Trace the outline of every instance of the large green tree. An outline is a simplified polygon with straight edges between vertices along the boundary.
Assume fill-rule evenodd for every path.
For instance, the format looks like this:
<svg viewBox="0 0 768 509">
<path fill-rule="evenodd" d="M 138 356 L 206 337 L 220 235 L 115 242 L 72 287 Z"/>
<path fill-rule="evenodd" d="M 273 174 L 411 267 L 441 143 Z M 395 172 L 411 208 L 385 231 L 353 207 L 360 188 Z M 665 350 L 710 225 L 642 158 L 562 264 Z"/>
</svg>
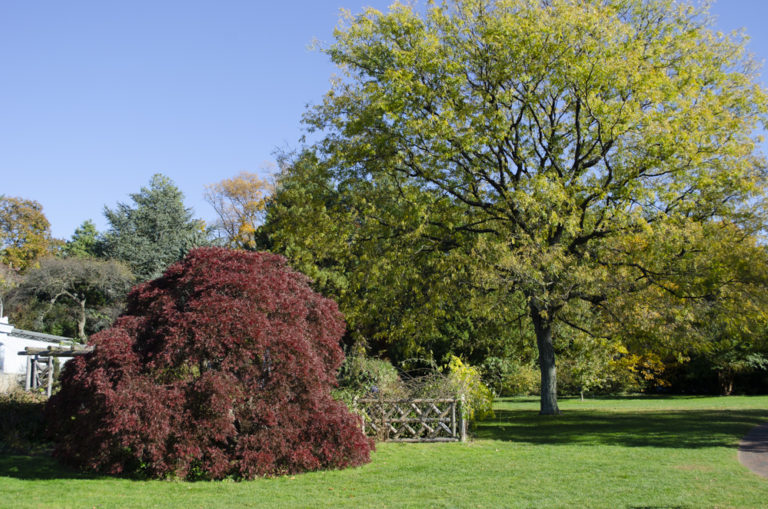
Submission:
<svg viewBox="0 0 768 509">
<path fill-rule="evenodd" d="M 705 11 L 670 0 L 610 0 L 592 1 L 550 0 L 459 0 L 428 8 L 424 15 L 400 4 L 386 14 L 370 9 L 350 19 L 336 31 L 336 41 L 327 52 L 344 73 L 322 104 L 308 114 L 309 125 L 326 133 L 321 146 L 334 182 L 351 178 L 373 183 L 384 182 L 430 195 L 441 211 L 460 210 L 430 217 L 448 239 L 458 230 L 478 232 L 488 247 L 477 253 L 497 286 L 524 298 L 536 336 L 542 380 L 541 413 L 558 414 L 556 383 L 554 324 L 578 301 L 599 306 L 611 297 L 604 284 L 623 260 L 611 246 L 630 234 L 719 217 L 738 218 L 748 200 L 763 188 L 763 161 L 756 156 L 753 131 L 766 117 L 766 94 L 755 82 L 755 68 L 738 37 L 716 35 L 706 27 Z M 627 266 L 625 282 L 649 276 L 639 267 Z"/>
<path fill-rule="evenodd" d="M 66 242 L 61 251 L 63 256 L 88 257 L 97 257 L 101 254 L 102 246 L 99 233 L 94 223 L 90 220 L 86 220 L 80 226 L 76 228 L 70 240 Z"/>
<path fill-rule="evenodd" d="M 169 178 L 156 173 L 152 178 L 148 187 L 142 187 L 139 193 L 130 194 L 133 204 L 119 203 L 115 209 L 105 208 L 104 212 L 110 226 L 104 237 L 104 255 L 127 263 L 138 279 L 143 281 L 157 277 L 172 263 L 182 258 L 190 249 L 207 243 L 203 222 L 193 219 L 191 210 L 185 207 L 182 193 Z"/>
<path fill-rule="evenodd" d="M 268 202 L 266 223 L 258 231 L 258 236 L 268 249 L 286 255 L 294 267 L 311 277 L 317 289 L 338 302 L 348 324 L 346 339 L 349 345 L 363 346 L 373 355 L 387 357 L 401 368 L 408 369 L 447 363 L 451 355 L 458 355 L 474 363 L 480 363 L 488 356 L 504 356 L 507 344 L 513 342 L 520 329 L 508 327 L 523 303 L 500 299 L 497 293 L 478 286 L 475 260 L 472 252 L 479 238 L 471 231 L 456 230 L 454 238 L 449 238 L 428 221 L 431 216 L 460 213 L 460 209 L 440 210 L 444 205 L 416 188 L 398 187 L 395 182 L 382 180 L 375 183 L 352 177 L 333 181 L 331 168 L 308 150 L 286 161 L 277 179 L 277 190 Z"/>
</svg>

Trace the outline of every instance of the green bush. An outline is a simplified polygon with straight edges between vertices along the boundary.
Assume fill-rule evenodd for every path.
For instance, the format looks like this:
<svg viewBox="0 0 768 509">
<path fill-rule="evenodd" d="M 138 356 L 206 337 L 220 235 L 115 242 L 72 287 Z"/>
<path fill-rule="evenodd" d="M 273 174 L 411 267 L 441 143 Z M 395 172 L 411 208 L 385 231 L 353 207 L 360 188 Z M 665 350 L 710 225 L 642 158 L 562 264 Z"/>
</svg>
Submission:
<svg viewBox="0 0 768 509">
<path fill-rule="evenodd" d="M 335 397 L 351 407 L 355 398 L 377 398 L 396 399 L 407 398 L 409 394 L 398 373 L 397 369 L 387 360 L 368 357 L 361 354 L 355 354 L 347 356 L 339 371 L 338 380 L 340 385 L 334 392 Z"/>
<path fill-rule="evenodd" d="M 495 357 L 488 357 L 481 367 L 482 379 L 493 391 L 495 395 L 504 397 L 511 396 L 539 394 L 540 389 L 540 373 L 538 367 L 533 363 L 526 363 L 511 359 L 506 359 Z"/>
<path fill-rule="evenodd" d="M 7 394 L 0 394 L 0 453 L 7 454 L 23 454 L 37 452 L 41 448 L 47 448 L 44 431 L 44 413 L 46 398 L 43 394 L 28 392 L 18 390 Z"/>
</svg>

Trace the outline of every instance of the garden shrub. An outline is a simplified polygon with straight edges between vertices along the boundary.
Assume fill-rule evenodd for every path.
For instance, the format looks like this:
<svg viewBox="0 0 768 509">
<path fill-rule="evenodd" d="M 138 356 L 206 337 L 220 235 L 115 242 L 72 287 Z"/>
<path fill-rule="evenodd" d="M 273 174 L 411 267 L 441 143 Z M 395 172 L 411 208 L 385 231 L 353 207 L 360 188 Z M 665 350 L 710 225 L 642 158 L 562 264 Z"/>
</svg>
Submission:
<svg viewBox="0 0 768 509">
<path fill-rule="evenodd" d="M 449 379 L 457 395 L 463 395 L 465 399 L 465 410 L 468 422 L 472 424 L 490 417 L 494 417 L 494 413 L 492 409 L 493 399 L 493 393 L 482 381 L 479 370 L 475 367 L 464 364 L 457 356 L 452 356 L 448 366 L 449 370 Z"/>
<path fill-rule="evenodd" d="M 339 372 L 339 388 L 335 393 L 336 397 L 356 410 L 355 398 L 407 399 L 446 399 L 464 397 L 465 403 L 465 416 L 470 424 L 495 416 L 492 409 L 493 393 L 482 381 L 479 370 L 472 366 L 464 364 L 458 357 L 452 356 L 446 370 L 438 369 L 414 376 L 402 374 L 387 360 L 372 358 L 359 354 L 347 357 Z"/>
<path fill-rule="evenodd" d="M 354 398 L 362 398 L 404 399 L 409 396 L 407 389 L 401 379 L 397 370 L 388 360 L 369 357 L 363 354 L 354 354 L 346 357 L 339 371 L 339 387 L 335 393 L 337 397 L 349 405 L 354 406 Z"/>
<path fill-rule="evenodd" d="M 489 357 L 483 363 L 481 367 L 483 382 L 498 396 L 511 396 L 539 394 L 540 388 L 540 369 L 532 362 L 524 362 L 513 359 L 493 357 Z"/>
<path fill-rule="evenodd" d="M 127 311 L 112 328 L 91 337 L 94 353 L 69 361 L 62 372 L 60 392 L 51 399 L 47 408 L 51 435 L 57 444 L 55 454 L 66 462 L 106 473 L 128 473 L 157 478 L 174 477 L 190 479 L 248 478 L 362 464 L 369 460 L 372 443 L 362 434 L 357 417 L 330 395 L 344 356 L 339 344 L 345 325 L 336 304 L 311 290 L 306 277 L 290 269 L 281 255 L 202 247 L 192 251 L 184 260 L 171 266 L 162 277 L 136 287 L 128 297 Z"/>
<path fill-rule="evenodd" d="M 40 448 L 44 449 L 51 444 L 45 442 L 44 425 L 44 410 L 46 399 L 45 394 L 15 390 L 9 393 L 0 394 L 0 453 L 7 454 L 23 454 L 40 452 Z"/>
</svg>

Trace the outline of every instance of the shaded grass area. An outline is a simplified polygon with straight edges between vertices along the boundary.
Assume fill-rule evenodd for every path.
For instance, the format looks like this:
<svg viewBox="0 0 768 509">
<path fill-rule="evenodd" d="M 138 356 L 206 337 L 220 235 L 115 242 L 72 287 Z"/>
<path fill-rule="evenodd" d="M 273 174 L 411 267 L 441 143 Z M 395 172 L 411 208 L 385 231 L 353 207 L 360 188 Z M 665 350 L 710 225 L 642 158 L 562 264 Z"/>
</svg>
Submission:
<svg viewBox="0 0 768 509">
<path fill-rule="evenodd" d="M 588 445 L 612 445 L 620 447 L 689 448 L 735 447 L 741 435 L 751 428 L 768 420 L 768 409 L 702 409 L 614 412 L 593 409 L 577 410 L 567 410 L 561 415 L 554 418 L 544 418 L 532 412 L 510 409 L 497 409 L 495 421 L 486 423 L 477 430 L 477 438 L 535 444 Z"/>
<path fill-rule="evenodd" d="M 765 507 L 768 496 L 768 481 L 754 475 L 737 462 L 735 445 L 751 427 L 768 420 L 768 397 L 674 398 L 622 398 L 562 402 L 563 415 L 555 417 L 538 416 L 538 401 L 526 398 L 500 401 L 496 406 L 497 418 L 478 427 L 475 439 L 467 444 L 380 444 L 369 465 L 342 471 L 321 472 L 244 482 L 197 482 L 140 481 L 88 475 L 63 468 L 47 456 L 13 455 L 0 456 L 0 492 L 9 507 L 492 507 Z"/>
</svg>

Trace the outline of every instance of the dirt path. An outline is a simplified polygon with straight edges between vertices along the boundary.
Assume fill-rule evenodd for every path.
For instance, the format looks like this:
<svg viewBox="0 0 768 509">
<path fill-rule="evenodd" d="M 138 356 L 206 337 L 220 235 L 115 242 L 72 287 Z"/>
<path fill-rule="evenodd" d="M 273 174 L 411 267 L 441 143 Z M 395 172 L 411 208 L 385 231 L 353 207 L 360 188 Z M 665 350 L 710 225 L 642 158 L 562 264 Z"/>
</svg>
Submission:
<svg viewBox="0 0 768 509">
<path fill-rule="evenodd" d="M 738 458 L 741 463 L 757 474 L 768 479 L 768 423 L 756 427 L 741 439 L 738 449 Z"/>
</svg>

